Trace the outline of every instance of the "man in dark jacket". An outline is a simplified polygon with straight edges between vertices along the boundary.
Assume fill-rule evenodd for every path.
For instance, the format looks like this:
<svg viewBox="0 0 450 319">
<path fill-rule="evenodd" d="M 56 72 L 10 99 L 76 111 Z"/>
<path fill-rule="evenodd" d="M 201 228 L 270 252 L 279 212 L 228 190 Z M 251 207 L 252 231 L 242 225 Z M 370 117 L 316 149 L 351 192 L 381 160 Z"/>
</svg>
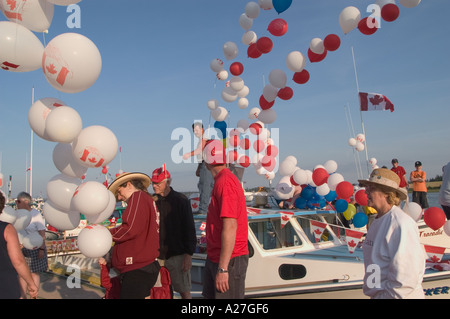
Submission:
<svg viewBox="0 0 450 319">
<path fill-rule="evenodd" d="M 170 185 L 171 181 L 170 173 L 166 170 L 165 166 L 154 170 L 151 178 L 156 197 L 156 204 L 160 213 L 160 252 L 159 259 L 164 261 L 164 265 L 169 271 L 174 291 L 178 291 L 183 299 L 191 299 L 191 279 L 190 270 L 192 266 L 192 256 L 196 247 L 197 241 L 192 211 L 189 199 L 184 195 L 172 189 Z"/>
</svg>

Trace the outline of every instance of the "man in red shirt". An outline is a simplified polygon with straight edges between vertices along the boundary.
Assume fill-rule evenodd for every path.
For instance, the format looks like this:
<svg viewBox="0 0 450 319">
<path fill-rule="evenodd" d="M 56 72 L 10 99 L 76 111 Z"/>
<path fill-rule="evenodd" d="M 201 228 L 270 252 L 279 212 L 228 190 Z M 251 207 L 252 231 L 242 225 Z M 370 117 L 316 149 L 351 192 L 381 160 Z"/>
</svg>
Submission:
<svg viewBox="0 0 450 319">
<path fill-rule="evenodd" d="M 406 191 L 408 188 L 408 184 L 406 178 L 406 172 L 404 168 L 398 164 L 398 160 L 394 158 L 393 160 L 392 158 L 392 163 L 393 167 L 390 169 L 398 175 L 400 179 L 400 183 L 399 186 L 400 188 L 404 188 Z"/>
<path fill-rule="evenodd" d="M 219 299 L 244 299 L 245 287 L 245 280 L 248 263 L 248 226 L 246 204 L 243 188 L 235 175 L 227 168 L 225 151 L 222 142 L 218 140 L 213 140 L 206 143 L 204 151 L 206 164 L 214 179 L 214 187 L 211 194 L 211 200 L 208 210 L 206 224 L 207 257 L 203 283 L 203 294 L 205 298 Z"/>
</svg>

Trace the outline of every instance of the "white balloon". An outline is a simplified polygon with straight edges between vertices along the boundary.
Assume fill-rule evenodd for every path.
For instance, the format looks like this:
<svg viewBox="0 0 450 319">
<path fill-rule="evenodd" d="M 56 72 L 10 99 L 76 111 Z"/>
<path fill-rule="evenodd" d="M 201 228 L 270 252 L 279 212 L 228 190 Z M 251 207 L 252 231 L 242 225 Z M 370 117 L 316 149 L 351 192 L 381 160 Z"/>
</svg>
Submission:
<svg viewBox="0 0 450 319">
<path fill-rule="evenodd" d="M 360 10 L 353 6 L 348 6 L 342 10 L 339 16 L 339 23 L 342 30 L 346 35 L 348 33 L 357 27 L 359 22 L 361 19 L 361 15 Z"/>
<path fill-rule="evenodd" d="M 330 191 L 330 189 L 327 183 L 325 183 L 321 185 L 316 187 L 316 193 L 319 195 L 323 196 L 327 195 Z"/>
<path fill-rule="evenodd" d="M 364 150 L 365 148 L 364 144 L 362 142 L 358 141 L 357 140 L 355 147 L 355 149 L 359 152 Z"/>
<path fill-rule="evenodd" d="M 237 129 L 239 129 L 243 134 L 249 127 L 249 123 L 246 119 L 242 119 L 238 121 L 237 125 Z"/>
<path fill-rule="evenodd" d="M 98 258 L 106 255 L 112 246 L 112 237 L 108 229 L 101 225 L 90 225 L 81 230 L 78 236 L 78 247 L 80 251 L 84 256 L 92 258 Z"/>
<path fill-rule="evenodd" d="M 51 24 L 54 12 L 54 5 L 44 0 L 36 0 L 16 1 L 0 0 L 0 9 L 9 20 L 24 26 L 31 31 L 40 32 L 47 31 Z"/>
<path fill-rule="evenodd" d="M 43 215 L 46 222 L 55 228 L 61 231 L 70 230 L 75 229 L 79 225 L 80 221 L 80 213 L 76 211 L 71 211 L 67 212 L 56 208 L 50 201 L 45 201 L 43 208 Z"/>
<path fill-rule="evenodd" d="M 45 132 L 51 141 L 63 143 L 69 143 L 73 141 L 78 135 L 82 129 L 82 120 L 78 112 L 74 109 L 68 106 L 62 106 L 53 110 L 48 116 L 46 120 L 46 125 Z"/>
<path fill-rule="evenodd" d="M 364 142 L 365 140 L 365 135 L 361 133 L 359 133 L 358 135 L 357 133 L 356 140 L 360 142 Z"/>
<path fill-rule="evenodd" d="M 276 120 L 277 114 L 276 116 L 276 112 L 273 108 L 269 108 L 271 109 L 263 110 L 258 114 L 258 119 L 265 124 L 271 124 Z"/>
<path fill-rule="evenodd" d="M 216 75 L 217 79 L 223 81 L 227 80 L 228 76 L 229 76 L 228 71 L 224 70 L 219 71 Z"/>
<path fill-rule="evenodd" d="M 212 99 L 208 101 L 207 105 L 210 110 L 212 110 L 216 109 L 219 105 L 219 104 L 218 100 L 214 99 Z"/>
<path fill-rule="evenodd" d="M 450 236 L 450 222 L 448 219 L 444 224 L 443 229 L 446 235 L 449 236 Z"/>
<path fill-rule="evenodd" d="M 236 91 L 235 91 L 230 87 L 225 87 L 222 91 L 221 96 L 224 101 L 229 103 L 234 102 L 237 98 L 238 96 Z"/>
<path fill-rule="evenodd" d="M 270 84 L 267 84 L 263 89 L 263 94 L 264 98 L 267 102 L 271 102 L 275 100 L 277 96 L 278 92 L 279 89 Z"/>
<path fill-rule="evenodd" d="M 273 1 L 271 0 L 258 0 L 258 4 L 260 5 L 261 9 L 265 10 L 269 10 L 273 9 Z"/>
<path fill-rule="evenodd" d="M 57 90 L 67 93 L 77 93 L 85 90 L 92 86 L 96 81 L 100 74 L 102 66 L 102 61 L 100 53 L 95 44 L 89 38 L 77 33 L 64 33 L 53 38 L 48 44 L 45 49 L 42 58 L 42 63 L 44 75 L 49 83 Z"/>
<path fill-rule="evenodd" d="M 248 87 L 244 85 L 244 86 L 241 90 L 237 92 L 238 97 L 243 98 L 247 97 L 249 93 L 249 89 Z"/>
<path fill-rule="evenodd" d="M 248 17 L 252 19 L 256 19 L 259 16 L 260 12 L 260 7 L 258 3 L 251 1 L 252 2 L 248 2 L 245 7 L 245 13 Z"/>
<path fill-rule="evenodd" d="M 67 6 L 71 4 L 75 4 L 80 2 L 82 0 L 47 0 L 47 1 L 56 5 L 65 6 Z"/>
<path fill-rule="evenodd" d="M 289 69 L 294 72 L 301 72 L 304 68 L 306 64 L 306 60 L 304 56 L 301 52 L 297 51 L 293 51 L 288 54 L 288 55 L 286 59 L 286 64 Z"/>
<path fill-rule="evenodd" d="M 50 140 L 46 133 L 46 120 L 51 111 L 58 107 L 65 105 L 65 103 L 58 99 L 54 98 L 43 98 L 33 103 L 29 110 L 28 115 L 28 120 L 31 128 L 35 134 L 42 138 L 46 140 Z"/>
<path fill-rule="evenodd" d="M 417 6 L 421 1 L 422 0 L 399 0 L 400 4 L 407 8 L 412 8 Z"/>
<path fill-rule="evenodd" d="M 355 146 L 357 141 L 356 140 L 355 138 L 349 138 L 348 143 L 348 145 L 353 147 L 354 146 Z"/>
<path fill-rule="evenodd" d="M 231 60 L 235 58 L 238 54 L 238 49 L 235 43 L 230 41 L 224 44 L 223 49 L 224 54 L 227 60 Z"/>
<path fill-rule="evenodd" d="M 324 53 L 325 49 L 324 44 L 322 39 L 318 38 L 313 38 L 310 43 L 310 47 L 309 47 L 313 53 L 319 54 L 319 55 Z"/>
<path fill-rule="evenodd" d="M 71 211 L 71 201 L 74 194 L 79 185 L 81 184 L 81 180 L 78 178 L 72 177 L 62 174 L 58 174 L 51 179 L 47 184 L 47 194 L 48 198 L 53 204 L 56 208 L 65 211 Z"/>
<path fill-rule="evenodd" d="M 291 155 L 290 155 L 286 157 L 285 160 L 285 161 L 289 162 L 287 161 L 294 163 L 296 166 L 298 163 L 297 158 L 295 156 Z"/>
<path fill-rule="evenodd" d="M 224 64 L 222 60 L 218 59 L 213 59 L 210 63 L 210 67 L 213 72 L 217 73 L 223 70 L 224 68 Z"/>
<path fill-rule="evenodd" d="M 81 178 L 87 171 L 88 167 L 80 165 L 76 160 L 73 155 L 72 150 L 72 145 L 64 143 L 58 143 L 55 147 L 53 151 L 53 161 L 55 166 L 61 173 L 71 177 Z"/>
<path fill-rule="evenodd" d="M 108 189 L 101 183 L 94 181 L 87 181 L 78 186 L 72 198 L 71 202 L 73 209 L 87 216 L 90 215 L 97 215 L 105 210 L 109 202 L 110 197 Z"/>
<path fill-rule="evenodd" d="M 118 150 L 118 142 L 116 137 L 112 131 L 107 128 L 102 126 L 94 125 L 83 129 L 78 136 L 72 143 L 72 147 L 73 155 L 77 162 L 81 165 L 92 168 L 97 167 L 102 167 L 110 163 L 116 155 Z"/>
<path fill-rule="evenodd" d="M 332 173 L 328 178 L 327 183 L 330 189 L 331 190 L 335 191 L 337 186 L 340 182 L 344 181 L 344 177 L 341 174 L 337 173 Z"/>
<path fill-rule="evenodd" d="M 28 249 L 33 250 L 37 249 L 42 246 L 43 242 L 43 237 L 37 232 L 33 232 L 28 234 L 24 237 L 23 238 L 21 242 L 24 247 Z"/>
<path fill-rule="evenodd" d="M 371 158 L 369 161 L 370 164 L 372 165 L 376 165 L 377 163 L 377 159 L 375 158 Z"/>
<path fill-rule="evenodd" d="M 244 109 L 248 107 L 249 106 L 249 102 L 247 98 L 240 98 L 238 101 L 238 106 L 240 109 Z"/>
<path fill-rule="evenodd" d="M 301 169 L 296 169 L 293 174 L 293 178 L 296 183 L 300 185 L 307 184 L 308 180 L 308 176 L 305 170 Z"/>
<path fill-rule="evenodd" d="M 230 79 L 230 85 L 231 89 L 233 89 L 236 93 L 237 96 L 237 92 L 238 92 L 244 88 L 245 84 L 242 78 L 238 76 L 235 76 Z"/>
<path fill-rule="evenodd" d="M 287 77 L 284 71 L 280 69 L 275 69 L 271 71 L 269 75 L 269 81 L 271 85 L 277 88 L 284 88 L 286 85 L 287 81 Z"/>
<path fill-rule="evenodd" d="M 25 209 L 19 209 L 17 210 L 16 211 L 16 219 L 13 224 L 14 228 L 18 231 L 25 229 L 30 224 L 32 217 L 31 212 Z"/>
<path fill-rule="evenodd" d="M 413 202 L 406 202 L 406 203 L 403 209 L 408 215 L 416 221 L 418 221 L 422 216 L 423 210 L 421 206 L 417 203 Z"/>
<path fill-rule="evenodd" d="M 116 199 L 113 193 L 108 191 L 109 195 L 109 202 L 105 210 L 97 215 L 92 215 L 86 216 L 86 218 L 90 224 L 97 224 L 101 223 L 107 219 L 113 214 L 116 204 Z"/>
<path fill-rule="evenodd" d="M 261 111 L 262 110 L 256 107 L 255 107 L 253 108 L 249 111 L 248 117 L 250 120 L 254 120 L 257 119 L 259 114 L 260 114 Z"/>
<path fill-rule="evenodd" d="M 223 107 L 220 106 L 210 112 L 212 117 L 217 121 L 221 122 L 226 120 L 226 119 L 228 115 L 228 111 Z"/>
<path fill-rule="evenodd" d="M 4 210 L 3 211 L 0 215 L 0 221 L 2 221 L 10 224 L 14 224 L 15 220 L 16 222 L 17 217 L 15 209 L 10 206 L 5 206 Z"/>
<path fill-rule="evenodd" d="M 289 177 L 296 171 L 297 167 L 297 163 L 293 161 L 286 158 L 286 159 L 282 161 L 279 167 L 279 173 L 283 176 L 289 176 Z"/>
<path fill-rule="evenodd" d="M 332 160 L 328 160 L 328 161 L 324 163 L 324 167 L 328 173 L 328 174 L 332 174 L 332 173 L 336 172 L 338 166 L 336 162 L 337 161 Z"/>
<path fill-rule="evenodd" d="M 255 32 L 250 30 L 244 33 L 241 40 L 243 44 L 248 45 L 255 43 L 256 43 L 258 38 Z"/>
<path fill-rule="evenodd" d="M 42 67 L 42 55 L 44 51 L 44 47 L 37 37 L 29 30 L 25 27 L 16 23 L 8 21 L 0 21 L 0 67 L 4 70 L 15 72 L 25 72 L 37 70 Z"/>
<path fill-rule="evenodd" d="M 244 30 L 249 31 L 251 28 L 253 24 L 253 19 L 249 18 L 245 13 L 242 13 L 239 18 L 239 23 L 240 25 Z"/>
</svg>

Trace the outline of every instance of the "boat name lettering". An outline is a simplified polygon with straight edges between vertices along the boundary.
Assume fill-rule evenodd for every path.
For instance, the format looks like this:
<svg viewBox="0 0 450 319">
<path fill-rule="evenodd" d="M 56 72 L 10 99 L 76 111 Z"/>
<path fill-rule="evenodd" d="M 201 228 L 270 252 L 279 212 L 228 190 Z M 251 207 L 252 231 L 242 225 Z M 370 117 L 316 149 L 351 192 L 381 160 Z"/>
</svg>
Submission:
<svg viewBox="0 0 450 319">
<path fill-rule="evenodd" d="M 427 237 L 434 236 L 438 236 L 443 234 L 443 230 L 441 229 L 438 230 L 433 232 L 430 232 L 420 231 L 420 237 Z"/>
<path fill-rule="evenodd" d="M 425 296 L 429 296 L 445 294 L 449 294 L 450 287 L 446 286 L 442 286 L 444 287 L 440 287 L 430 288 L 424 289 Z"/>
</svg>

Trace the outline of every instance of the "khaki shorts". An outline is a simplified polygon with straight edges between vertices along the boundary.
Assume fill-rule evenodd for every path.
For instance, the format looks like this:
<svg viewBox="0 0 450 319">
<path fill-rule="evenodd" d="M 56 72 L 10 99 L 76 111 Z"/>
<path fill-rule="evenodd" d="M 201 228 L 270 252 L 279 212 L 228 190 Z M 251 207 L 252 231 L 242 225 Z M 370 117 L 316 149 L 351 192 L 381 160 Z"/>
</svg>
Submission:
<svg viewBox="0 0 450 319">
<path fill-rule="evenodd" d="M 190 271 L 184 272 L 182 269 L 184 254 L 182 255 L 173 256 L 164 261 L 164 265 L 168 270 L 170 274 L 173 290 L 179 293 L 188 292 L 191 290 L 191 275 Z"/>
</svg>

